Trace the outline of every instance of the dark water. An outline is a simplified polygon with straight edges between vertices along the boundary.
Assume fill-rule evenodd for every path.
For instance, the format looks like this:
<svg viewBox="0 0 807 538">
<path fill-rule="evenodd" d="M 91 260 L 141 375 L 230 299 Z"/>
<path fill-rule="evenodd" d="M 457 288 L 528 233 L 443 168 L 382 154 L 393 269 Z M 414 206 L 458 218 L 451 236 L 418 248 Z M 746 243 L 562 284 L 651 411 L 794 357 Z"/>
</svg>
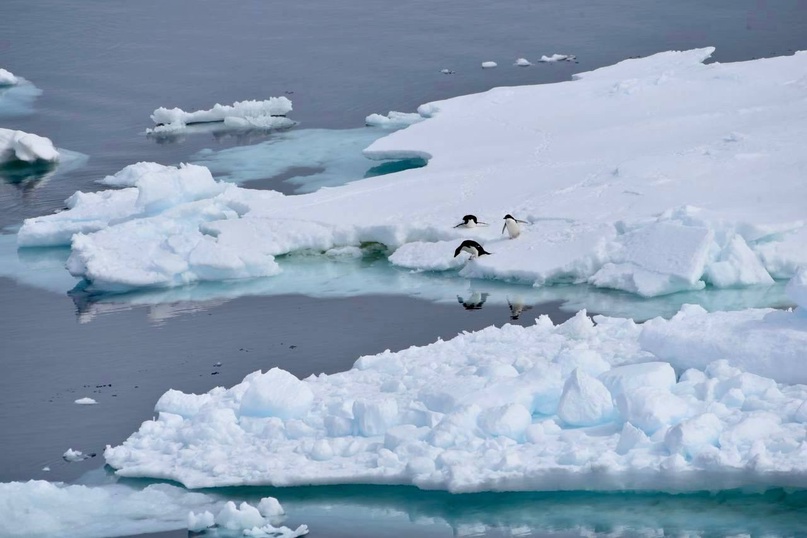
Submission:
<svg viewBox="0 0 807 538">
<path fill-rule="evenodd" d="M 737 61 L 807 49 L 807 3 L 803 0 L 559 1 L 406 0 L 393 2 L 306 0 L 284 2 L 220 0 L 1 0 L 0 5 L 0 66 L 33 82 L 44 93 L 33 102 L 33 113 L 0 116 L 0 125 L 50 137 L 57 146 L 89 155 L 85 165 L 50 177 L 45 170 L 31 176 L 11 169 L 0 174 L 0 229 L 19 225 L 23 218 L 52 212 L 75 190 L 96 190 L 95 180 L 136 161 L 151 160 L 169 165 L 187 160 L 199 150 L 259 142 L 272 135 L 218 136 L 208 133 L 167 140 L 145 137 L 151 111 L 160 106 L 192 109 L 287 94 L 293 101 L 298 128 L 344 129 L 362 126 L 366 114 L 413 110 L 422 103 L 499 86 L 569 80 L 570 74 L 665 50 L 716 45 L 715 61 Z M 117 308 L 87 321 L 67 294 L 38 291 L 0 277 L 0 431 L 4 432 L 0 469 L 0 481 L 34 478 L 70 480 L 99 464 L 103 445 L 119 443 L 151 414 L 156 399 L 169 388 L 198 392 L 239 381 L 246 372 L 278 365 L 298 375 L 346 370 L 359 355 L 416 345 L 509 320 L 507 306 L 489 305 L 479 311 L 399 297 L 369 296 L 346 299 L 318 299 L 293 296 L 240 298 L 229 302 L 167 306 L 190 312 L 155 323 L 142 309 Z M 555 510 L 556 504 L 523 505 L 508 497 L 484 497 L 484 503 L 406 492 L 392 495 L 385 508 L 404 510 L 412 520 L 455 513 L 519 521 L 533 510 Z M 330 513 L 333 535 L 361 535 L 362 507 L 378 494 L 348 494 L 358 507 Z M 611 505 L 595 496 L 589 505 L 565 496 L 559 506 L 584 507 L 567 514 L 607 513 L 620 503 L 646 507 L 645 500 L 620 499 Z M 510 65 L 520 56 L 534 60 L 555 53 L 575 53 L 579 62 L 517 68 Z M 65 464 L 59 457 L 69 447 L 100 455 L 83 463 Z M 515 512 L 486 512 L 486 505 L 513 500 Z M 548 526 L 545 533 L 579 535 L 572 525 Z M 405 533 L 445 535 L 439 527 L 420 526 Z M 557 322 L 566 316 L 549 304 L 530 313 L 550 312 Z M 76 406 L 72 401 L 87 395 L 99 401 L 97 406 Z M 765 498 L 763 504 L 796 513 L 800 509 Z M 273 178 L 273 182 L 316 170 L 316 165 Z M 481 61 L 497 60 L 499 69 L 481 70 Z M 325 491 L 323 504 L 346 493 Z M 743 533 L 765 528 L 742 524 Z M 441 75 L 441 68 L 452 68 L 457 74 Z"/>
</svg>

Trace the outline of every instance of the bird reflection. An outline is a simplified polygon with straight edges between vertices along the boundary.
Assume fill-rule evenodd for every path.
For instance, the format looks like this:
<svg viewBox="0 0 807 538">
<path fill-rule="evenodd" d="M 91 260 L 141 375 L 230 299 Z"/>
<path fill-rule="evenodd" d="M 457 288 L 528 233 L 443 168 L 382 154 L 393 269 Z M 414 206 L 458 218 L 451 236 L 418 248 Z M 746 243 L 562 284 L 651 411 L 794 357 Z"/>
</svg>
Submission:
<svg viewBox="0 0 807 538">
<path fill-rule="evenodd" d="M 478 310 L 482 308 L 488 297 L 490 293 L 482 292 L 474 292 L 466 299 L 461 296 L 457 295 L 457 299 L 460 304 L 467 310 Z"/>
<path fill-rule="evenodd" d="M 525 304 L 523 298 L 518 296 L 511 300 L 509 296 L 507 299 L 508 304 L 511 313 L 510 318 L 513 320 L 518 320 L 520 315 L 525 311 L 532 309 L 532 306 Z"/>
</svg>

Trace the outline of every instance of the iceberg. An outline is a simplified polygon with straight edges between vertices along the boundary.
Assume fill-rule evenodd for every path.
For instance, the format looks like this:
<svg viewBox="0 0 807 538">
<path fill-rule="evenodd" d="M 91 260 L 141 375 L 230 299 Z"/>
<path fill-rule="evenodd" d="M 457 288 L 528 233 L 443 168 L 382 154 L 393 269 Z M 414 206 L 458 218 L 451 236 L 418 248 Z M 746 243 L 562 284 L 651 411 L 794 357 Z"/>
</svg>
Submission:
<svg viewBox="0 0 807 538">
<path fill-rule="evenodd" d="M 646 491 L 683 492 L 806 487 L 807 375 L 802 367 L 807 337 L 807 317 L 801 304 L 794 312 L 763 309 L 708 314 L 698 306 L 685 307 L 670 320 L 654 319 L 642 325 L 626 319 L 597 316 L 592 319 L 583 311 L 558 326 L 542 315 L 532 327 L 493 327 L 424 346 L 360 357 L 349 372 L 298 379 L 279 368 L 251 373 L 232 388 L 218 387 L 200 396 L 170 390 L 156 403 L 157 418 L 146 422 L 121 445 L 105 449 L 104 456 L 119 476 L 168 478 L 193 488 L 245 485 L 297 486 L 353 483 L 403 485 L 460 492 L 497 491 Z M 790 290 L 798 301 L 805 284 L 796 279 Z"/>
<path fill-rule="evenodd" d="M 59 161 L 60 155 L 48 138 L 22 131 L 0 128 L 0 164 L 11 163 L 18 161 L 30 164 L 40 162 L 52 163 Z"/>
<path fill-rule="evenodd" d="M 225 127 L 237 129 L 251 128 L 266 129 L 276 129 L 292 127 L 296 122 L 285 117 L 292 109 L 292 102 L 286 96 L 280 96 L 261 101 L 253 100 L 238 101 L 230 105 L 216 104 L 212 109 L 187 112 L 179 108 L 168 109 L 164 107 L 157 108 L 151 115 L 152 121 L 157 125 L 153 128 L 147 129 L 146 133 L 161 134 L 167 134 L 179 132 L 185 130 L 188 125 L 200 123 L 223 122 Z"/>
<path fill-rule="evenodd" d="M 807 126 L 798 120 L 807 110 L 803 85 L 794 74 L 807 69 L 807 53 L 727 64 L 704 64 L 713 48 L 667 52 L 579 74 L 564 83 L 497 89 L 420 106 L 417 113 L 427 119 L 372 142 L 363 152 L 373 160 L 423 159 L 429 163 L 424 167 L 361 180 L 299 196 L 286 196 L 230 186 L 192 202 L 171 198 L 162 205 L 176 204 L 158 216 L 122 210 L 121 220 L 106 214 L 110 206 L 102 192 L 81 210 L 91 216 L 94 204 L 106 225 L 99 231 L 87 230 L 72 239 L 71 273 L 89 280 L 97 290 L 117 291 L 147 286 L 166 287 L 213 279 L 251 278 L 281 273 L 283 265 L 273 258 L 294 252 L 381 243 L 391 251 L 390 262 L 408 270 L 450 272 L 466 278 L 505 280 L 535 286 L 582 283 L 653 297 L 705 288 L 769 287 L 774 279 L 788 279 L 807 262 L 807 236 L 802 201 L 807 198 L 807 183 L 801 181 L 807 157 L 799 142 L 807 136 Z M 457 220 L 469 212 L 493 224 L 510 212 L 526 222 L 518 239 L 506 239 L 496 226 L 454 229 Z M 69 210 L 52 219 L 53 229 L 39 229 L 37 244 L 67 244 L 81 218 Z M 473 260 L 452 257 L 457 244 L 473 238 L 494 254 Z M 19 245 L 28 246 L 34 224 L 24 224 Z"/>
</svg>

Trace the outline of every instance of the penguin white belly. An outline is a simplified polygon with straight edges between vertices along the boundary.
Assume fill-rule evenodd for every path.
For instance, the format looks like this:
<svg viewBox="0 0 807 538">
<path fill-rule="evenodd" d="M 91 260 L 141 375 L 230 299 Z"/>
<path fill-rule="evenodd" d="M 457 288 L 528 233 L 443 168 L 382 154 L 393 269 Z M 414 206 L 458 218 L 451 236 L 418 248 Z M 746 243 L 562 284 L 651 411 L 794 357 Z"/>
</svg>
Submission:
<svg viewBox="0 0 807 538">
<path fill-rule="evenodd" d="M 519 224 L 515 221 L 510 219 L 506 219 L 505 224 L 506 228 L 511 239 L 519 236 L 521 231 Z"/>
</svg>

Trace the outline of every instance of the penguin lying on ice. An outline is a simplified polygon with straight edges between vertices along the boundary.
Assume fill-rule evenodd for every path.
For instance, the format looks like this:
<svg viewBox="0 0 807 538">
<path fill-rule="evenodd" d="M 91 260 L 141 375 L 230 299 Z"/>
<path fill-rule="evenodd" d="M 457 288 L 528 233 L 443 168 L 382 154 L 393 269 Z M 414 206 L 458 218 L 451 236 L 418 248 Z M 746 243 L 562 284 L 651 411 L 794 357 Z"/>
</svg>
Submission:
<svg viewBox="0 0 807 538">
<path fill-rule="evenodd" d="M 484 248 L 477 242 L 473 240 L 465 240 L 456 248 L 455 252 L 454 257 L 456 257 L 462 252 L 466 252 L 470 254 L 472 259 L 476 258 L 483 255 L 490 255 L 491 253 L 484 250 Z"/>
</svg>

